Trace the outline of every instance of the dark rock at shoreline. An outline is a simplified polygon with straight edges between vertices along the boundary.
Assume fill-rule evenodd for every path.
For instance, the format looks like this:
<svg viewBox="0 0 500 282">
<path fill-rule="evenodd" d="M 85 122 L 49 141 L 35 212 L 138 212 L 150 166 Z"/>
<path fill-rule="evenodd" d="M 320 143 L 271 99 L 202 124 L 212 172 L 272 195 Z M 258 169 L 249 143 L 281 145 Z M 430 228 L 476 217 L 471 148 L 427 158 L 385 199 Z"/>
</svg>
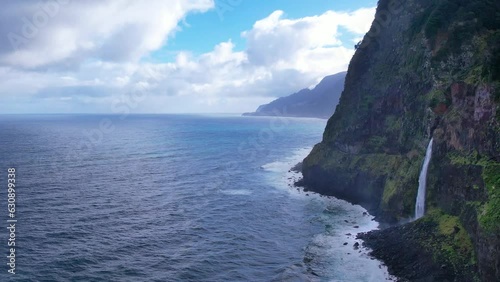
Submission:
<svg viewBox="0 0 500 282">
<path fill-rule="evenodd" d="M 359 234 L 358 238 L 364 240 L 364 245 L 374 250 L 370 254 L 376 258 L 385 262 L 388 266 L 389 272 L 398 277 L 410 280 L 427 281 L 454 281 L 455 276 L 451 273 L 447 273 L 440 267 L 432 263 L 432 258 L 429 253 L 425 253 L 419 248 L 415 248 L 416 243 L 411 240 L 407 241 L 408 238 L 401 236 L 400 230 L 396 228 L 390 228 L 382 232 L 371 232 Z M 439 277 L 441 280 L 436 279 Z"/>
<path fill-rule="evenodd" d="M 452 227 L 449 234 L 442 234 L 437 223 L 432 220 L 420 220 L 411 223 L 382 230 L 376 230 L 365 233 L 358 234 L 357 238 L 364 241 L 363 245 L 372 249 L 370 254 L 377 259 L 382 260 L 388 267 L 389 272 L 405 281 L 461 281 L 465 282 L 474 281 L 474 276 L 477 271 L 474 266 L 461 267 L 467 263 L 458 261 L 461 258 L 456 256 L 455 251 L 460 252 L 464 247 L 459 245 L 457 238 L 453 232 Z M 434 246 L 443 246 L 447 246 L 445 250 L 437 252 L 433 250 Z"/>
<path fill-rule="evenodd" d="M 292 172 L 301 173 L 302 171 L 302 162 L 300 162 L 298 163 L 289 170 Z"/>
<path fill-rule="evenodd" d="M 294 186 L 297 187 L 299 187 L 304 188 L 304 191 L 307 191 L 306 186 L 305 188 L 304 183 L 303 178 L 300 179 L 294 182 Z"/>
</svg>

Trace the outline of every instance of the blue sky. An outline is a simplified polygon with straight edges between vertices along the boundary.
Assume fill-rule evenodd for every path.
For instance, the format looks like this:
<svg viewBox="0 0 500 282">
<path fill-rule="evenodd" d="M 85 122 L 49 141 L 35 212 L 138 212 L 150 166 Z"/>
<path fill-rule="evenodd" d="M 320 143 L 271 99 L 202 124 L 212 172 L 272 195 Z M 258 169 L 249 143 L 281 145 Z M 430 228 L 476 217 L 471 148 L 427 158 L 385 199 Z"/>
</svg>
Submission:
<svg viewBox="0 0 500 282">
<path fill-rule="evenodd" d="M 243 50 L 245 47 L 245 39 L 241 37 L 241 32 L 250 29 L 256 21 L 266 17 L 276 10 L 284 10 L 286 18 L 301 18 L 307 16 L 319 15 L 329 10 L 342 11 L 353 11 L 360 8 L 367 7 L 376 7 L 377 0 L 340 1 L 338 0 L 315 0 L 301 1 L 279 0 L 262 1 L 248 0 L 216 0 L 214 9 L 205 13 L 194 13 L 187 15 L 185 21 L 180 24 L 181 31 L 175 33 L 166 45 L 159 50 L 154 52 L 145 59 L 158 62 L 167 61 L 172 60 L 178 51 L 183 50 L 189 50 L 195 54 L 199 54 L 210 51 L 216 44 L 231 39 L 235 46 L 235 50 Z M 341 38 L 346 47 L 352 47 L 350 40 L 352 35 L 344 30 L 344 34 Z"/>
<path fill-rule="evenodd" d="M 232 113 L 252 111 L 259 105 L 314 85 L 324 76 L 346 70 L 354 51 L 353 45 L 368 31 L 374 16 L 376 1 L 312 0 L 308 1 L 270 0 L 153 0 L 146 1 L 118 0 L 63 1 L 59 0 L 7 1 L 0 12 L 0 113 L 114 113 L 124 108 L 135 113 L 195 113 L 199 112 Z"/>
</svg>

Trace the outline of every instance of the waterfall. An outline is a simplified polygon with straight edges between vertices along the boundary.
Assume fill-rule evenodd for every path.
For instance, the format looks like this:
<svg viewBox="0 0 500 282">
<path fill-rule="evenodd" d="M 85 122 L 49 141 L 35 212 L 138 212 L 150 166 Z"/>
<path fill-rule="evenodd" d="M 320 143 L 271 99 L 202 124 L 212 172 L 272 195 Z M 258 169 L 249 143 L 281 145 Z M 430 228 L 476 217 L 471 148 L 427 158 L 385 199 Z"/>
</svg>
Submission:
<svg viewBox="0 0 500 282">
<path fill-rule="evenodd" d="M 421 172 L 419 178 L 419 183 L 418 192 L 416 200 L 415 211 L 415 219 L 419 219 L 420 218 L 424 215 L 425 209 L 426 186 L 426 181 L 428 168 L 432 154 L 432 149 L 433 139 L 431 139 L 427 148 L 427 149 L 424 161 Z"/>
</svg>

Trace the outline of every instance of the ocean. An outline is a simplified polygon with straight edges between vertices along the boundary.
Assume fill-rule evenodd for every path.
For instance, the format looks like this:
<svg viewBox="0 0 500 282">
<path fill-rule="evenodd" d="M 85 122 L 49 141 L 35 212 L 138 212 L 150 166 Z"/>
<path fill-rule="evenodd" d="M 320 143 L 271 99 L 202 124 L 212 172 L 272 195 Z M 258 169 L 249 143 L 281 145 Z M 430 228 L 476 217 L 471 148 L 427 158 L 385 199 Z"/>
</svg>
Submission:
<svg viewBox="0 0 500 282">
<path fill-rule="evenodd" d="M 381 281 L 389 278 L 386 267 L 380 262 L 369 257 L 365 248 L 356 246 L 355 233 L 375 229 L 378 225 L 361 207 L 336 199 L 305 192 L 292 185 L 301 175 L 289 169 L 302 160 L 321 139 L 327 121 L 316 119 L 252 117 L 221 115 L 0 115 L 0 184 L 0 204 L 3 208 L 0 247 L 3 259 L 0 275 L 0 281 L 94 281 Z M 9 168 L 15 168 L 16 189 L 15 274 L 8 273 L 8 245 L 7 178 Z"/>
</svg>

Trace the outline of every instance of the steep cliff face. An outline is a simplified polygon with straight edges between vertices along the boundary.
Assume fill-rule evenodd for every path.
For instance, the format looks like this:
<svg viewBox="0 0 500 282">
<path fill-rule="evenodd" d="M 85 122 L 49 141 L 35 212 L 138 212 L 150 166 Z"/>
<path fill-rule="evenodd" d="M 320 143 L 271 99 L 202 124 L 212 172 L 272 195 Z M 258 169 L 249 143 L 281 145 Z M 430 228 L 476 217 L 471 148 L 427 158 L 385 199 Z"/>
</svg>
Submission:
<svg viewBox="0 0 500 282">
<path fill-rule="evenodd" d="M 500 120 L 499 116 L 500 84 L 500 2 L 491 0 L 455 1 L 407 0 L 380 0 L 372 30 L 364 38 L 351 61 L 346 79 L 344 91 L 334 114 L 329 120 L 321 143 L 316 146 L 303 163 L 304 185 L 311 190 L 345 199 L 364 206 L 385 222 L 398 223 L 413 217 L 418 184 L 418 178 L 428 142 L 434 136 L 434 151 L 429 170 L 427 194 L 427 216 L 403 229 L 410 238 L 426 238 L 426 232 L 436 235 L 427 240 L 418 240 L 412 247 L 425 253 L 435 266 L 448 266 L 435 277 L 449 277 L 454 280 L 481 279 L 488 281 L 500 280 Z M 464 275 L 460 269 L 477 269 L 476 274 Z M 415 237 L 411 234 L 424 232 Z"/>
</svg>

